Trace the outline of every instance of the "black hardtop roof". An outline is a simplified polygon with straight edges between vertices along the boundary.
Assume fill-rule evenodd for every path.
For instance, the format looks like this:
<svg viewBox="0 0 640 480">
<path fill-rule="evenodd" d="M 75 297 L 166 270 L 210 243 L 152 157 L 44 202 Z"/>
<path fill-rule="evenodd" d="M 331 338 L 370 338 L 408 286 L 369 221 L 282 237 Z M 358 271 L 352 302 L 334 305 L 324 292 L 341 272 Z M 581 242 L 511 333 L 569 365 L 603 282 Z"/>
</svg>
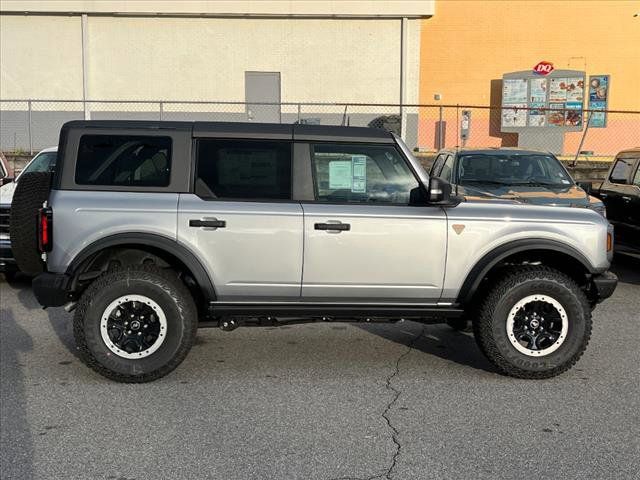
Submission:
<svg viewBox="0 0 640 480">
<path fill-rule="evenodd" d="M 62 129 L 123 129 L 160 130 L 164 129 L 186 131 L 191 130 L 193 137 L 275 139 L 313 141 L 362 142 L 375 143 L 394 143 L 393 135 L 385 130 L 365 127 L 338 126 L 240 122 L 199 122 L 119 120 L 74 120 L 64 124 Z"/>
<path fill-rule="evenodd" d="M 504 155 L 551 155 L 550 152 L 525 149 L 516 147 L 486 148 L 472 148 L 462 147 L 464 148 L 450 149 L 443 149 L 437 153 L 470 154 L 478 154 L 497 155 L 495 156 Z"/>
</svg>

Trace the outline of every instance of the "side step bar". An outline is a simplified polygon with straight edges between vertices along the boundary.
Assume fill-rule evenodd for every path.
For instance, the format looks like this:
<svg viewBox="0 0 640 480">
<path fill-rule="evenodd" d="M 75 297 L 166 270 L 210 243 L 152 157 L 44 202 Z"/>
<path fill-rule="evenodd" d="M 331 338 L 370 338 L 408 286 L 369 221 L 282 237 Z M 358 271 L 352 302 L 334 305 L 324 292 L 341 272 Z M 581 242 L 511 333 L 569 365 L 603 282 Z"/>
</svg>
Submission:
<svg viewBox="0 0 640 480">
<path fill-rule="evenodd" d="M 397 305 L 345 304 L 268 303 L 263 304 L 257 303 L 244 303 L 210 302 L 209 307 L 210 313 L 214 316 L 259 316 L 282 317 L 298 316 L 325 317 L 343 317 L 347 318 L 370 317 L 385 317 L 411 319 L 434 319 L 459 318 L 464 312 L 461 308 L 446 306 L 437 306 L 413 305 L 407 304 Z"/>
</svg>

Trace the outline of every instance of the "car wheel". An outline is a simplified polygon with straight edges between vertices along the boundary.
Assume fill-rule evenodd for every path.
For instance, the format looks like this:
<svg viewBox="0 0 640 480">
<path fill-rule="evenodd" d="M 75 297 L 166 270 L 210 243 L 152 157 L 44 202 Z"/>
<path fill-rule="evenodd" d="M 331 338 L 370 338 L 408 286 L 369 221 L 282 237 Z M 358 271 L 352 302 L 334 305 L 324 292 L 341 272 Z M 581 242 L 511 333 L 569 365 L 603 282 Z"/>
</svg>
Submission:
<svg viewBox="0 0 640 480">
<path fill-rule="evenodd" d="M 504 374 L 520 378 L 549 378 L 564 372 L 573 366 L 584 352 L 589 341 L 592 327 L 591 310 L 586 296 L 574 280 L 559 271 L 543 266 L 532 266 L 512 270 L 489 292 L 474 323 L 474 333 L 479 347 L 491 362 Z"/>
<path fill-rule="evenodd" d="M 137 266 L 106 273 L 93 282 L 82 295 L 74 316 L 74 336 L 81 356 L 87 365 L 105 377 L 121 382 L 149 382 L 164 376 L 174 369 L 183 361 L 193 344 L 197 327 L 197 311 L 192 297 L 186 287 L 172 271 L 163 270 L 153 266 Z"/>
</svg>

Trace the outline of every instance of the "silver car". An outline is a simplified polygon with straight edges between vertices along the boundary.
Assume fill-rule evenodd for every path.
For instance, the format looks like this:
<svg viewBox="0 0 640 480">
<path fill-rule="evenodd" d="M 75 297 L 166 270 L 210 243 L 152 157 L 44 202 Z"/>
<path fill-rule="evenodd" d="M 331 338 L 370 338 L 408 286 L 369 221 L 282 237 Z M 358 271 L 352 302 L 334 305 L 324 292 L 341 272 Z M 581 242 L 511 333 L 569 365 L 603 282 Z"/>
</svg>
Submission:
<svg viewBox="0 0 640 480">
<path fill-rule="evenodd" d="M 126 382 L 148 382 L 171 372 L 189 352 L 198 326 L 213 325 L 229 331 L 240 325 L 276 325 L 311 320 L 393 322 L 407 319 L 431 324 L 461 317 L 472 321 L 479 347 L 502 373 L 521 378 L 547 378 L 568 370 L 584 352 L 591 333 L 591 310 L 614 291 L 617 279 L 607 271 L 612 255 L 612 229 L 604 217 L 589 209 L 534 207 L 507 200 L 468 201 L 451 194 L 451 185 L 438 178 L 429 178 L 399 137 L 382 130 L 351 127 L 238 123 L 79 121 L 64 125 L 55 176 L 36 174 L 18 184 L 13 204 L 12 238 L 22 238 L 15 257 L 35 275 L 33 289 L 42 306 L 63 306 L 74 311 L 74 331 L 79 351 L 89 366 L 110 379 Z"/>
</svg>

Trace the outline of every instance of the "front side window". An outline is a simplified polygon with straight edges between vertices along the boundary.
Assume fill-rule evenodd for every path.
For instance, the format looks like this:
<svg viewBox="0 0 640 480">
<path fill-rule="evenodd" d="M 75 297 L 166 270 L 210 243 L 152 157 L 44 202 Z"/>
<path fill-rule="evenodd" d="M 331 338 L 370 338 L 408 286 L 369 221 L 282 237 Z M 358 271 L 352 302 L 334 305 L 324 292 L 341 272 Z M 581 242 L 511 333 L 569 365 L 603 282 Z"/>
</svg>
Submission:
<svg viewBox="0 0 640 480">
<path fill-rule="evenodd" d="M 83 135 L 80 140 L 76 166 L 75 180 L 78 185 L 116 186 L 165 187 L 170 183 L 171 137 L 153 136 L 111 135 Z"/>
<path fill-rule="evenodd" d="M 291 167 L 291 143 L 282 141 L 220 140 L 212 139 L 200 139 L 197 145 L 197 167 L 196 194 L 203 198 L 210 198 L 255 200 L 266 199 L 283 200 L 290 199 L 292 178 Z"/>
<path fill-rule="evenodd" d="M 512 154 L 508 155 L 500 154 L 496 155 L 488 154 L 468 154 L 460 156 L 457 175 L 459 185 L 489 184 L 510 185 L 554 186 L 563 187 L 571 186 L 573 182 L 558 160 L 549 155 L 539 154 Z"/>
<path fill-rule="evenodd" d="M 452 155 L 448 155 L 446 160 L 439 175 L 438 176 L 444 180 L 451 182 L 453 167 L 454 160 L 454 156 Z"/>
<path fill-rule="evenodd" d="M 628 182 L 629 175 L 634 164 L 635 159 L 618 159 L 615 164 L 611 173 L 610 178 L 611 183 L 627 184 Z"/>
<path fill-rule="evenodd" d="M 431 170 L 431 176 L 437 177 L 439 174 L 446 157 L 447 156 L 443 154 L 439 154 L 436 158 L 434 162 L 433 166 Z"/>
<path fill-rule="evenodd" d="M 312 146 L 316 200 L 323 202 L 409 204 L 411 190 L 418 188 L 418 182 L 404 159 L 395 148 L 388 146 L 337 144 L 317 144 Z"/>
<path fill-rule="evenodd" d="M 636 171 L 633 182 L 634 185 L 640 187 L 640 162 Z"/>
</svg>

